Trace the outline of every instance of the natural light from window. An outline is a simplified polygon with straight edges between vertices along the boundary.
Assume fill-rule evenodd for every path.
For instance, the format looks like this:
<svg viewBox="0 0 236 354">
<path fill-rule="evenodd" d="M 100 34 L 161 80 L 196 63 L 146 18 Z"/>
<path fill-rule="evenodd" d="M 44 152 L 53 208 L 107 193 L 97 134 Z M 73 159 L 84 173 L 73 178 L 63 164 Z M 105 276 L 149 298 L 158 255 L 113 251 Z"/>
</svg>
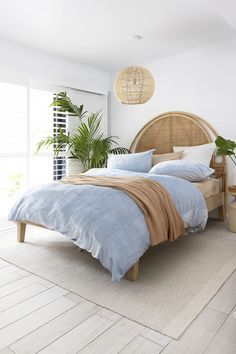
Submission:
<svg viewBox="0 0 236 354">
<path fill-rule="evenodd" d="M 53 129 L 52 108 L 48 108 L 53 99 L 53 93 L 45 90 L 31 89 L 25 86 L 2 82 L 0 82 L 0 121 L 1 125 L 0 134 L 0 164 L 1 168 L 0 179 L 0 228 L 8 227 L 7 215 L 12 204 L 19 194 L 23 192 L 26 188 L 42 183 L 52 181 L 53 177 L 53 170 L 52 151 L 45 149 L 36 154 L 36 146 L 39 141 L 52 133 Z"/>
</svg>

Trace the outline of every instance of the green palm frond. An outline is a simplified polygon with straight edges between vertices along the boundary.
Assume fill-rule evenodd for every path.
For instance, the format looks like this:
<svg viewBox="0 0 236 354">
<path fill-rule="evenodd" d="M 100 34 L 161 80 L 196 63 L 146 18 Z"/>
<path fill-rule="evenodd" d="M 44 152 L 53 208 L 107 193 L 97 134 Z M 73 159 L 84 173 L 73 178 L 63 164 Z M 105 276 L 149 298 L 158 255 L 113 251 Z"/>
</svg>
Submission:
<svg viewBox="0 0 236 354">
<path fill-rule="evenodd" d="M 63 133 L 62 127 L 58 126 L 58 133 L 54 136 L 48 136 L 37 144 L 37 153 L 43 146 L 48 147 L 53 144 L 54 152 L 54 156 L 58 156 L 61 151 L 66 147 L 71 157 L 78 158 L 81 162 L 85 171 L 91 168 L 98 168 L 106 166 L 106 164 L 109 154 L 125 154 L 131 152 L 127 149 L 122 147 L 113 147 L 118 144 L 115 139 L 118 138 L 113 136 L 104 137 L 102 123 L 102 115 L 101 111 L 89 114 L 83 111 L 83 105 L 79 106 L 74 105 L 71 100 L 67 95 L 66 92 L 61 92 L 56 95 L 56 100 L 50 105 L 53 106 L 58 107 L 59 111 L 64 112 L 72 116 L 78 116 L 80 119 L 80 126 L 72 133 Z"/>
<path fill-rule="evenodd" d="M 58 126 L 58 129 L 59 131 L 57 135 L 52 137 L 50 136 L 47 137 L 38 143 L 36 149 L 36 153 L 44 146 L 47 148 L 52 145 L 53 145 L 54 155 L 56 157 L 59 155 L 62 150 L 63 149 L 67 146 L 70 146 L 70 137 L 69 133 L 67 134 L 65 134 L 60 126 Z"/>
<path fill-rule="evenodd" d="M 66 92 L 61 92 L 56 95 L 55 100 L 51 103 L 50 107 L 57 107 L 57 111 L 67 113 L 68 116 L 76 116 L 81 120 L 86 116 L 87 112 L 88 111 L 83 111 L 84 107 L 83 105 L 78 106 L 72 103 L 71 99 L 70 98 L 67 94 Z"/>
<path fill-rule="evenodd" d="M 96 112 L 91 114 L 88 118 L 87 122 L 81 122 L 81 125 L 78 127 L 77 132 L 71 139 L 72 144 L 73 148 L 71 150 L 72 155 L 79 157 L 83 165 L 86 170 L 93 167 L 98 167 L 100 159 L 97 157 L 103 153 L 101 149 L 103 138 L 103 134 L 101 124 L 101 119 L 100 112 Z"/>
<path fill-rule="evenodd" d="M 130 150 L 126 148 L 122 147 L 117 147 L 112 149 L 111 148 L 110 153 L 115 155 L 120 154 L 129 154 L 130 152 Z"/>
</svg>

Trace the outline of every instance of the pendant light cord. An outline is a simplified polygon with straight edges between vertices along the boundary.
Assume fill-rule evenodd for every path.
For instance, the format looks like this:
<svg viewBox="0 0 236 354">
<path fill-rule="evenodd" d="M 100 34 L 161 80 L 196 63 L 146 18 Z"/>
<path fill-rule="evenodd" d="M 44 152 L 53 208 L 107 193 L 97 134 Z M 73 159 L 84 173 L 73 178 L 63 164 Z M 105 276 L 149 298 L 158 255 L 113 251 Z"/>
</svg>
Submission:
<svg viewBox="0 0 236 354">
<path fill-rule="evenodd" d="M 136 51 L 135 44 L 136 44 L 134 40 L 133 42 L 132 49 L 133 54 L 132 52 L 133 56 L 132 54 L 133 60 L 133 67 L 135 67 L 136 59 L 136 54 L 135 49 Z"/>
<path fill-rule="evenodd" d="M 129 38 L 132 42 L 132 51 L 133 67 L 137 66 L 136 65 L 136 45 L 139 39 L 140 40 L 142 37 L 138 35 L 133 35 Z"/>
</svg>

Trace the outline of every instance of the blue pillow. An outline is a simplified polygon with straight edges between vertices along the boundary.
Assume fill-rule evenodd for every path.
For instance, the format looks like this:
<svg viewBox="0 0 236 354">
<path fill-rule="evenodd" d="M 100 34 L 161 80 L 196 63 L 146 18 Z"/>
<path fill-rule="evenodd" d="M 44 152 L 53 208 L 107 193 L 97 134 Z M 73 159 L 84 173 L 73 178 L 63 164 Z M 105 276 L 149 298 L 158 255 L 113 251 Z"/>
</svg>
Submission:
<svg viewBox="0 0 236 354">
<path fill-rule="evenodd" d="M 156 150 L 155 149 L 151 150 L 139 153 L 124 154 L 120 154 L 116 155 L 110 154 L 108 158 L 107 167 L 109 169 L 118 169 L 131 171 L 136 172 L 149 172 L 152 166 L 152 160 L 153 152 Z"/>
<path fill-rule="evenodd" d="M 150 174 L 154 174 L 167 175 L 178 177 L 189 181 L 192 182 L 197 182 L 202 181 L 209 177 L 209 176 L 215 172 L 215 170 L 205 165 L 203 165 L 199 163 L 193 163 L 189 161 L 185 160 L 171 160 L 173 161 L 169 161 L 161 162 L 153 166 L 149 172 Z"/>
</svg>

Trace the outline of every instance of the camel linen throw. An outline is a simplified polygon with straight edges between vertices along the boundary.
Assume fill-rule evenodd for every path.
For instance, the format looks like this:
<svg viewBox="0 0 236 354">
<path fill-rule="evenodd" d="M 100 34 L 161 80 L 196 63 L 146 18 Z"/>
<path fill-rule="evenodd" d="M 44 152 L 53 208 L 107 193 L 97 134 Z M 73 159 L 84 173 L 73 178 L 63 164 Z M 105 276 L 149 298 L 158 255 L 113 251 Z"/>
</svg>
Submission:
<svg viewBox="0 0 236 354">
<path fill-rule="evenodd" d="M 114 188 L 122 191 L 129 195 L 136 203 L 140 207 L 144 214 L 147 226 L 149 230 L 151 241 L 151 245 L 153 246 L 168 240 L 173 241 L 179 237 L 180 235 L 184 233 L 184 223 L 175 206 L 169 193 L 159 183 L 143 177 L 115 177 L 93 176 L 81 175 L 64 177 L 60 182 L 64 183 L 80 185 L 91 185 Z"/>
</svg>

